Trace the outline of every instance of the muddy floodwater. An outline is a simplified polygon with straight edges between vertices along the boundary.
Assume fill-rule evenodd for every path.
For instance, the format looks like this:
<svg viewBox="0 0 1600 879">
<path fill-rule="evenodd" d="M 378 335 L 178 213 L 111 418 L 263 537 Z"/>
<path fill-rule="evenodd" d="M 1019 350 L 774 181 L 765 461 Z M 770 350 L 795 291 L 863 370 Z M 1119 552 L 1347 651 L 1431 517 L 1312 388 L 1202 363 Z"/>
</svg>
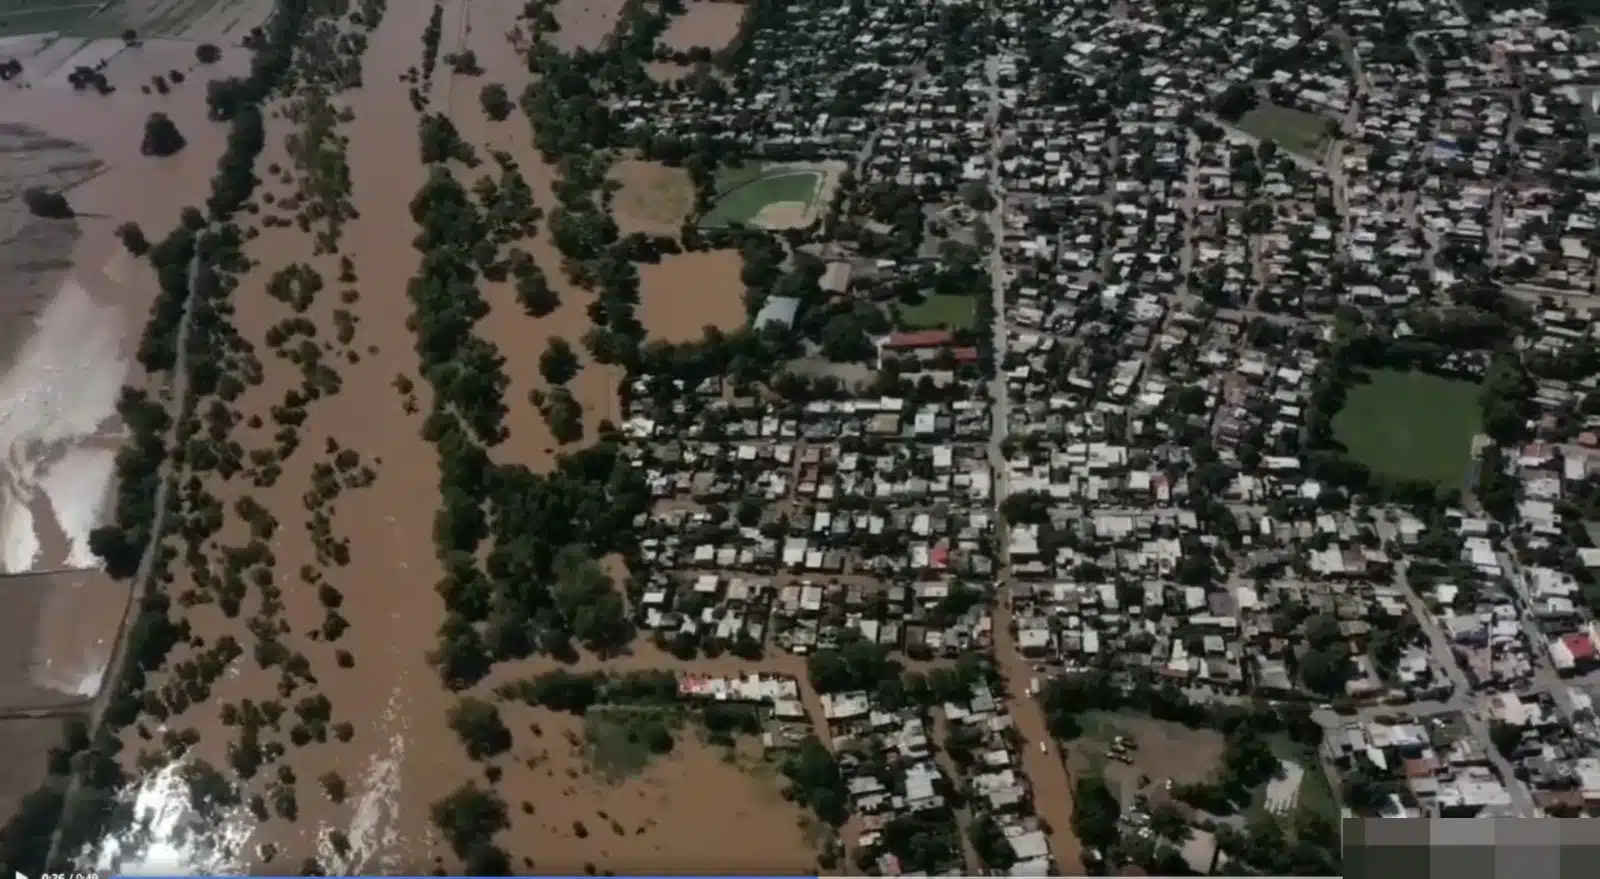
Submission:
<svg viewBox="0 0 1600 879">
<path fill-rule="evenodd" d="M 313 137 L 303 93 L 266 103 L 266 144 L 254 167 L 261 184 L 238 217 L 251 267 L 240 275 L 228 319 L 260 371 L 236 396 L 201 400 L 201 412 L 222 412 L 251 469 L 224 479 L 215 469 L 176 473 L 186 515 L 203 502 L 222 511 L 220 528 L 205 538 L 167 538 L 178 555 L 168 590 L 190 632 L 145 687 L 158 710 L 123 731 L 123 768 L 138 780 L 125 794 L 140 826 L 116 829 L 93 852 L 99 867 L 127 874 L 286 872 L 313 858 L 329 873 L 419 873 L 451 858 L 431 824 L 429 806 L 468 779 L 484 777 L 445 722 L 454 701 L 428 660 L 444 613 L 433 535 L 439 477 L 436 452 L 420 430 L 433 401 L 419 371 L 406 288 L 419 266 L 410 201 L 425 179 L 407 73 L 419 61 L 432 4 L 390 2 L 362 57 L 362 85 L 329 93 L 357 215 L 345 222 L 330 249 L 301 209 L 311 190 L 299 147 Z M 104 519 L 120 440 L 114 405 L 123 383 L 163 387 L 135 370 L 132 357 L 157 288 L 149 262 L 128 255 L 114 229 L 131 220 L 157 241 L 173 228 L 183 206 L 204 204 L 229 128 L 206 119 L 205 80 L 245 70 L 249 55 L 229 44 L 220 65 L 197 70 L 191 42 L 84 41 L 74 53 L 43 44 L 20 82 L 0 86 L 1 265 L 11 292 L 2 316 L 7 461 L 0 482 L 0 563 L 11 573 L 94 566 L 86 535 Z M 583 869 L 807 872 L 815 862 L 817 834 L 759 754 L 708 747 L 686 730 L 674 752 L 631 780 L 600 782 L 566 740 L 581 721 L 521 706 L 506 708 L 517 744 L 496 787 L 512 809 L 513 828 L 499 840 L 521 864 L 567 873 Z M 526 314 L 508 284 L 482 284 L 491 313 L 475 328 L 506 356 L 509 440 L 492 451 L 497 460 L 547 472 L 561 453 L 528 396 L 545 388 L 538 355 L 558 335 L 578 350 L 583 367 L 568 386 L 584 409 L 584 445 L 605 421 L 620 422 L 620 368 L 592 363 L 582 344 L 593 294 L 570 283 L 544 229 L 522 245 L 541 266 L 561 305 L 543 318 Z M 41 574 L 0 597 L 19 630 L 0 657 L 0 701 L 82 700 L 96 690 L 127 605 L 127 589 L 94 571 L 76 579 Z M 469 0 L 444 5 L 439 55 L 471 48 L 484 76 L 456 76 L 443 63 L 423 88 L 475 149 L 509 152 L 547 213 L 556 172 L 540 159 L 522 114 L 492 123 L 476 98 L 487 81 L 520 96 L 531 74 L 508 40 L 522 5 Z M 745 321 L 737 252 L 677 254 L 641 268 L 640 319 L 654 338 L 695 339 L 707 323 L 729 330 Z M 622 0 L 566 0 L 558 8 L 561 47 L 597 47 L 615 26 Z M 238 713 L 271 701 L 288 713 L 260 737 L 282 751 L 255 765 L 240 758 Z M 305 343 L 337 376 L 337 388 L 303 400 L 306 354 L 292 359 L 280 337 L 291 320 L 316 327 Z M 687 212 L 678 179 L 639 167 L 660 203 L 634 207 L 671 235 Z M 139 135 L 149 112 L 169 114 L 189 143 L 165 160 L 139 155 Z M 21 191 L 37 184 L 65 191 L 76 219 L 38 220 L 21 209 Z M 319 502 L 319 473 L 335 455 L 350 455 L 371 477 Z M 209 767 L 236 786 L 237 799 L 198 814 L 189 779 Z M 217 601 L 218 585 L 240 575 L 237 559 L 252 551 L 270 553 L 236 607 Z M 189 675 L 231 639 L 243 649 L 203 694 L 190 697 Z M 74 92 L 64 73 L 89 59 L 119 86 L 112 95 Z M 281 295 L 282 271 L 291 266 L 324 282 L 304 304 Z M 499 680 L 551 669 L 542 661 L 497 667 Z M 643 650 L 620 667 L 660 668 L 670 660 Z M 328 716 L 313 733 L 303 722 L 324 697 Z M 256 649 L 280 644 L 289 659 L 266 663 Z M 186 72 L 166 94 L 139 86 Z M 468 185 L 492 166 L 452 169 Z M 193 743 L 179 755 L 163 737 L 182 734 Z M 344 554 L 330 562 L 323 528 Z M 281 439 L 293 409 L 293 446 Z"/>
<path fill-rule="evenodd" d="M 673 19 L 662 38 L 662 43 L 670 49 L 685 50 L 701 47 L 717 50 L 725 47 L 736 37 L 746 10 L 745 4 L 718 0 L 691 0 L 686 6 L 686 13 Z"/>
<path fill-rule="evenodd" d="M 562 50 L 569 51 L 576 49 L 597 49 L 614 30 L 619 20 L 625 0 L 559 0 L 555 7 L 554 14 L 561 30 L 551 36 L 551 43 Z"/>
<path fill-rule="evenodd" d="M 741 276 L 742 263 L 738 250 L 722 250 L 690 252 L 666 256 L 659 263 L 640 266 L 641 287 L 638 317 L 650 337 L 676 342 L 699 339 L 708 324 L 727 331 L 742 326 L 747 318 Z"/>
<path fill-rule="evenodd" d="M 341 384 L 338 392 L 307 404 L 297 451 L 280 461 L 281 473 L 271 486 L 211 478 L 207 488 L 230 512 L 247 499 L 269 510 L 279 523 L 270 544 L 282 599 L 280 643 L 305 657 L 315 682 L 282 699 L 288 706 L 315 693 L 329 700 L 332 724 L 349 723 L 354 734 L 292 746 L 279 764 L 292 768 L 295 814 L 261 820 L 241 806 L 205 839 L 178 843 L 176 836 L 193 818 L 182 805 L 181 770 L 171 767 L 151 777 L 138 795 L 159 817 L 164 843 L 132 855 L 143 873 L 176 868 L 263 869 L 280 858 L 295 866 L 310 856 L 335 872 L 413 871 L 430 862 L 434 842 L 427 806 L 475 772 L 443 721 L 450 699 L 427 660 L 442 613 L 432 535 L 438 480 L 435 451 L 420 435 L 421 414 L 406 411 L 393 385 L 398 375 L 413 379 L 423 413 L 431 406 L 419 375 L 404 291 L 418 264 L 409 201 L 424 180 L 413 113 L 400 75 L 418 60 L 431 5 L 391 3 L 363 58 L 363 87 L 336 94 L 330 100 L 354 115 L 337 129 L 347 139 L 353 202 L 361 216 L 344 224 L 339 248 L 355 278 L 343 283 L 337 255 L 318 251 L 313 236 L 295 226 L 289 207 L 301 183 L 285 139 L 303 132 L 282 100 L 268 106 L 267 148 L 259 160 L 261 219 L 246 222 L 261 233 L 246 248 L 258 267 L 244 276 L 234 296 L 234 328 L 259 351 L 265 377 L 234 403 L 242 420 L 234 435 L 247 449 L 271 447 L 277 427 L 270 412 L 301 382 L 301 367 L 269 350 L 268 331 L 295 313 L 288 304 L 261 293 L 274 273 L 296 262 L 312 267 L 328 282 L 303 315 L 320 328 L 319 339 L 331 337 L 341 310 L 354 329 L 347 343 L 321 342 Z M 279 674 L 245 658 L 213 687 L 209 703 L 191 707 L 180 720 L 201 734 L 192 758 L 226 769 L 234 730 L 220 723 L 220 706 L 280 697 Z M 328 449 L 350 450 L 376 474 L 370 485 L 348 490 L 326 509 L 332 530 L 348 549 L 348 564 L 321 564 L 311 534 L 312 515 L 303 500 Z M 213 603 L 191 608 L 186 617 L 205 644 L 228 634 L 247 646 L 255 640 L 244 624 L 264 609 L 252 592 L 235 618 Z M 349 626 L 334 639 L 320 635 L 327 616 L 316 590 L 295 582 L 304 569 L 341 594 L 338 613 Z M 250 541 L 249 527 L 232 513 L 216 539 L 217 549 L 242 547 Z M 266 766 L 247 789 L 267 793 L 283 769 Z M 320 781 L 335 772 L 346 790 L 336 803 Z M 129 730 L 130 752 L 150 747 Z M 194 584 L 186 571 L 178 577 L 179 592 Z M 194 652 L 180 648 L 168 667 Z"/>
<path fill-rule="evenodd" d="M 0 606 L 8 649 L 0 668 L 8 708 L 84 700 L 98 692 L 127 603 L 128 589 L 99 574 L 87 537 L 102 522 L 112 492 L 115 458 L 124 431 L 114 410 L 121 386 L 146 381 L 132 359 L 156 289 L 152 270 L 124 249 L 113 231 L 122 221 L 136 222 L 154 239 L 173 227 L 183 205 L 203 203 L 226 130 L 206 120 L 202 81 L 191 44 L 152 43 L 130 48 L 118 40 L 37 40 L 23 36 L 6 41 L 6 55 L 23 61 L 24 74 L 0 87 L 0 274 L 6 292 L 0 299 L 0 435 L 6 454 L 0 473 L 0 573 L 25 576 L 0 578 Z M 142 156 L 139 148 L 144 122 L 150 112 L 168 113 L 188 141 L 185 150 L 166 159 Z M 86 58 L 104 61 L 107 79 L 120 86 L 112 95 L 73 91 L 64 74 Z M 27 211 L 22 193 L 33 186 L 63 192 L 76 217 L 42 220 Z M 138 85 L 177 70 L 187 79 L 164 95 L 142 93 Z M 237 72 L 248 59 L 240 52 L 207 70 L 207 76 Z"/>
</svg>

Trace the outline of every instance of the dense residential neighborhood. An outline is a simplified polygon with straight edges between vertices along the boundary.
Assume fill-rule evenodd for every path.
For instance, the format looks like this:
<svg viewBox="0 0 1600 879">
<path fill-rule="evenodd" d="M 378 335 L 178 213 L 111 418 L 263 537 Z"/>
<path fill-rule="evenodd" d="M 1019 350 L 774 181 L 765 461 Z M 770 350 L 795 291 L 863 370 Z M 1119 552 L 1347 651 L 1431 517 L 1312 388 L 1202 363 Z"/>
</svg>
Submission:
<svg viewBox="0 0 1600 879">
<path fill-rule="evenodd" d="M 771 6 L 783 32 L 755 32 L 739 78 L 621 107 L 636 132 L 709 140 L 736 154 L 847 165 L 829 210 L 813 227 L 790 232 L 785 267 L 818 288 L 751 303 L 757 329 L 788 348 L 791 368 L 775 382 L 638 376 L 622 428 L 656 503 L 640 525 L 648 576 L 634 580 L 639 621 L 667 650 L 806 655 L 836 745 L 865 738 L 895 772 L 848 769 L 851 810 L 865 816 L 860 866 L 886 875 L 956 868 L 959 848 L 917 861 L 882 829 L 955 804 L 987 867 L 1022 876 L 1075 868 L 1237 873 L 1322 869 L 1312 841 L 1342 816 L 1570 816 L 1600 813 L 1600 675 L 1600 554 L 1591 535 L 1600 485 L 1600 354 L 1590 310 L 1597 289 L 1596 34 L 1569 5 L 1427 2 L 1063 3 L 1002 1 Z M 824 681 L 818 670 L 863 651 L 935 670 L 963 661 L 963 690 L 916 711 L 856 669 Z M 1173 728 L 1215 737 L 1217 762 L 1194 777 L 1157 774 L 1147 753 Z M 941 766 L 936 728 L 974 757 Z M 1285 833 L 1306 851 L 1275 858 Z M 1252 781 L 1256 747 L 1271 751 Z"/>
</svg>

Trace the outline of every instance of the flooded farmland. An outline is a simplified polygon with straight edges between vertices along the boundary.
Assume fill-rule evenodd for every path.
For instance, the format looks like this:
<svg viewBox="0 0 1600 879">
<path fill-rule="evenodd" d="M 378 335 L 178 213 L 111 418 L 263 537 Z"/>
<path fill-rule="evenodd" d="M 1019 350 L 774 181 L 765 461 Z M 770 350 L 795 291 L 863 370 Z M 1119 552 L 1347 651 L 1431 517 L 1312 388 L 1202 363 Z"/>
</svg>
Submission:
<svg viewBox="0 0 1600 879">
<path fill-rule="evenodd" d="M 45 40 L 23 36 L 6 41 L 5 52 L 25 65 L 23 75 L 0 86 L 0 155 L 0 269 L 8 291 L 0 311 L 0 387 L 6 402 L 0 421 L 7 456 L 0 472 L 0 571 L 12 576 L 0 579 L 0 610 L 7 621 L 10 655 L 0 661 L 1 703 L 14 709 L 84 701 L 97 694 L 128 605 L 129 588 L 98 572 L 88 536 L 104 519 L 123 430 L 114 408 L 123 383 L 144 381 L 132 360 L 156 287 L 152 271 L 129 254 L 114 232 L 125 221 L 158 235 L 175 224 L 183 205 L 203 202 L 225 131 L 206 119 L 202 82 L 170 85 L 166 94 L 144 94 L 138 84 L 196 70 L 193 45 L 154 42 L 132 48 L 119 40 Z M 188 141 L 181 153 L 164 158 L 141 155 L 139 133 L 149 112 L 168 113 Z M 101 63 L 108 81 L 123 85 L 110 96 L 73 88 L 65 74 L 88 58 Z M 41 218 L 28 210 L 26 192 L 35 188 L 63 193 L 73 217 Z M 245 58 L 242 54 L 214 65 L 217 74 L 238 70 Z"/>
</svg>

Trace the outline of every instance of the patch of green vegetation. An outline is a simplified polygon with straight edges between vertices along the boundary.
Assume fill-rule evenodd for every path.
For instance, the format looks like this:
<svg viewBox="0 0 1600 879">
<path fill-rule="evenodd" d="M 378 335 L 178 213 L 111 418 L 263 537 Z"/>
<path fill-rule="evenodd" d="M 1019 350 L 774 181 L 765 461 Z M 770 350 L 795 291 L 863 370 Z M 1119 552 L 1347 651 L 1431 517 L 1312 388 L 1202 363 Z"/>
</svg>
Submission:
<svg viewBox="0 0 1600 879">
<path fill-rule="evenodd" d="M 0 0 L 0 35 L 6 36 L 69 31 L 86 24 L 99 5 L 88 0 Z M 118 17 L 113 14 L 104 17 L 114 20 Z"/>
<path fill-rule="evenodd" d="M 596 707 L 585 716 L 584 735 L 588 762 L 597 774 L 607 781 L 616 782 L 642 772 L 654 758 L 670 753 L 676 744 L 675 734 L 681 725 L 681 714 L 675 709 L 658 709 L 642 706 L 621 706 L 612 708 Z"/>
<path fill-rule="evenodd" d="M 1240 129 L 1261 139 L 1275 141 L 1282 147 L 1306 154 L 1318 155 L 1328 139 L 1330 120 L 1323 116 L 1267 103 L 1263 103 L 1245 113 L 1238 123 Z"/>
<path fill-rule="evenodd" d="M 718 194 L 724 194 L 761 178 L 765 172 L 765 165 L 758 161 L 745 163 L 724 165 L 715 171 L 713 191 Z"/>
<path fill-rule="evenodd" d="M 1379 370 L 1366 374 L 1367 381 L 1349 389 L 1343 409 L 1333 418 L 1334 436 L 1342 443 L 1351 457 L 1378 475 L 1431 482 L 1445 488 L 1465 488 L 1471 462 L 1471 440 L 1480 428 L 1479 386 L 1470 382 L 1448 379 L 1425 373 Z"/>
<path fill-rule="evenodd" d="M 1286 734 L 1278 733 L 1266 737 L 1274 755 L 1281 760 L 1297 764 L 1303 770 L 1294 815 L 1308 814 L 1337 825 L 1341 818 L 1341 809 L 1326 774 L 1322 769 L 1315 749 L 1295 742 Z M 1266 785 L 1261 785 L 1252 803 L 1252 812 L 1264 810 Z"/>
<path fill-rule="evenodd" d="M 708 227 L 721 227 L 736 223 L 747 224 L 756 218 L 767 205 L 786 202 L 801 202 L 809 205 L 815 195 L 821 174 L 809 171 L 783 173 L 749 182 L 727 192 L 719 198 L 702 219 L 701 224 Z"/>
<path fill-rule="evenodd" d="M 976 318 L 976 300 L 970 295 L 929 294 L 916 304 L 899 306 L 900 324 L 911 330 L 940 328 L 963 329 L 972 327 Z"/>
</svg>

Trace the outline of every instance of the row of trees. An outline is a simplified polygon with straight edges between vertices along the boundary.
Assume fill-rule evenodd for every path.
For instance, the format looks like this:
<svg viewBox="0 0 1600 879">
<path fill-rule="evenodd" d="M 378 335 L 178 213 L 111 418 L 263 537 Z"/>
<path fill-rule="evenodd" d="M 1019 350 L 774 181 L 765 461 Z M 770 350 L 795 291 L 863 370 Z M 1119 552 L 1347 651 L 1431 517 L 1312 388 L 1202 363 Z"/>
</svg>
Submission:
<svg viewBox="0 0 1600 879">
<path fill-rule="evenodd" d="M 59 828 L 60 852 L 77 853 L 104 836 L 105 825 L 121 814 L 112 806 L 126 779 L 114 756 L 120 745 L 117 731 L 136 722 L 150 703 L 162 703 L 148 688 L 148 675 L 162 667 L 173 646 L 190 636 L 186 622 L 174 619 L 166 588 L 175 551 L 161 547 L 139 601 L 139 610 L 126 636 L 125 665 L 114 670 L 112 698 L 84 756 L 76 761 L 80 784 L 65 807 Z M 259 104 L 281 83 L 309 7 L 309 0 L 278 0 L 271 22 L 256 41 L 249 75 L 213 82 L 207 98 L 214 118 L 232 122 L 208 202 L 213 221 L 224 222 L 246 202 L 257 183 L 252 168 L 264 142 Z M 232 289 L 220 273 L 239 269 L 237 228 L 200 235 L 208 220 L 197 211 L 187 208 L 177 229 L 147 251 L 161 287 L 139 347 L 138 360 L 151 373 L 169 372 L 178 365 L 177 339 L 185 302 L 193 293 L 220 300 Z M 91 533 L 91 546 L 113 576 L 126 579 L 135 575 L 145 548 L 154 540 L 161 467 L 167 456 L 166 435 L 173 422 L 163 406 L 140 391 L 127 389 L 117 407 L 131 433 L 117 460 L 118 494 L 111 523 Z M 218 372 L 203 367 L 222 352 L 198 359 L 189 390 L 197 396 L 215 391 Z M 152 155 L 175 148 L 177 131 L 153 119 Z M 148 246 L 141 231 L 124 227 L 119 233 L 131 251 Z M 49 845 L 48 833 L 33 839 L 41 847 Z"/>
</svg>

